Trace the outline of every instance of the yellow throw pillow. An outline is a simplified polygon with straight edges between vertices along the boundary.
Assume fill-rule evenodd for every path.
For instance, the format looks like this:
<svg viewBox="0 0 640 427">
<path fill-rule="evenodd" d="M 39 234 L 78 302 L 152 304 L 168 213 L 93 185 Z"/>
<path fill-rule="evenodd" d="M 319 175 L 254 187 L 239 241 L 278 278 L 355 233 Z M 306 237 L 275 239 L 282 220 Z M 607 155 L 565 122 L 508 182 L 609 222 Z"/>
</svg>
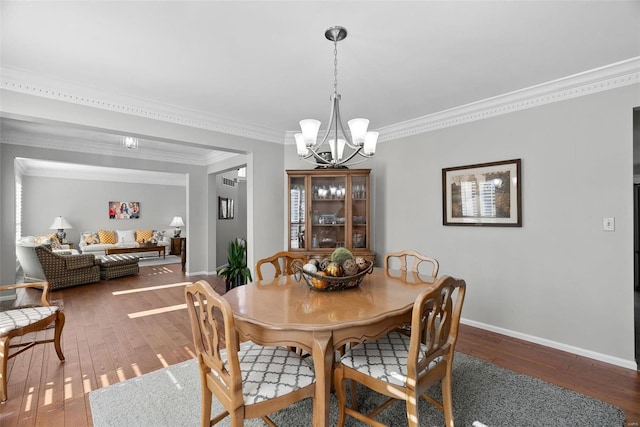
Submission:
<svg viewBox="0 0 640 427">
<path fill-rule="evenodd" d="M 115 232 L 111 230 L 98 230 L 99 241 L 102 243 L 107 244 L 114 244 L 116 243 L 116 239 Z"/>
<path fill-rule="evenodd" d="M 136 230 L 136 242 L 140 243 L 145 242 L 146 242 L 152 239 L 153 235 L 153 230 Z"/>
</svg>

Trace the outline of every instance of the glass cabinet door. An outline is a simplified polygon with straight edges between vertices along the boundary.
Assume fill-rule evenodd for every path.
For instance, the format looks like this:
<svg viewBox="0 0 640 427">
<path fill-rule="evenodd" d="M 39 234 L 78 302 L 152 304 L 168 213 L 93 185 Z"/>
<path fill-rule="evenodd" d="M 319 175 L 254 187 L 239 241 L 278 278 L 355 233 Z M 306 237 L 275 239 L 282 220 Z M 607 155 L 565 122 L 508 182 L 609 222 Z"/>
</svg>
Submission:
<svg viewBox="0 0 640 427">
<path fill-rule="evenodd" d="M 290 249 L 306 249 L 305 237 L 306 219 L 306 198 L 305 177 L 290 177 L 289 187 L 290 191 L 289 198 L 289 208 L 290 228 L 289 232 L 290 244 Z"/>
<path fill-rule="evenodd" d="M 311 230 L 308 238 L 310 239 L 310 249 L 327 249 L 345 246 L 346 230 L 345 232 L 347 211 L 346 213 L 345 199 L 347 194 L 346 181 L 344 174 L 343 176 L 311 176 Z"/>
<path fill-rule="evenodd" d="M 352 203 L 351 207 L 352 225 L 351 246 L 353 249 L 368 248 L 368 238 L 369 234 L 368 225 L 368 190 L 368 176 L 351 176 L 351 199 Z"/>
</svg>

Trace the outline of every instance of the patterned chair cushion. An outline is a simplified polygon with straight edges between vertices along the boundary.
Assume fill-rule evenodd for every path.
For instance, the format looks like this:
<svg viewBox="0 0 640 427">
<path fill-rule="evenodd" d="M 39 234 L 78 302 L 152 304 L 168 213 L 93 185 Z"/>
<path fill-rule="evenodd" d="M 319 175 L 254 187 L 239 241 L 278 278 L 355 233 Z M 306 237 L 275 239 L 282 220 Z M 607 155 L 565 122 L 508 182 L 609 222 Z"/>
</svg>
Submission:
<svg viewBox="0 0 640 427">
<path fill-rule="evenodd" d="M 393 332 L 375 341 L 367 341 L 354 347 L 345 354 L 341 359 L 342 364 L 375 378 L 396 385 L 404 387 L 407 377 L 407 359 L 410 342 L 410 338 L 402 333 Z M 426 370 L 432 369 L 443 358 L 439 357 L 430 363 Z M 426 346 L 421 345 L 422 350 L 426 350 Z"/>
<path fill-rule="evenodd" d="M 58 311 L 60 307 L 54 306 L 39 306 L 37 307 L 30 307 L 13 309 L 0 312 L 0 335 L 3 335 L 13 330 L 21 328 L 35 323 L 45 318 Z"/>
<path fill-rule="evenodd" d="M 248 405 L 257 403 L 292 392 L 315 382 L 315 376 L 314 371 L 307 361 L 288 349 L 281 347 L 265 347 L 249 342 L 241 343 L 238 357 L 242 373 L 243 395 L 245 404 Z M 222 357 L 226 359 L 226 353 L 223 349 Z M 213 375 L 217 374 L 212 370 Z"/>
</svg>

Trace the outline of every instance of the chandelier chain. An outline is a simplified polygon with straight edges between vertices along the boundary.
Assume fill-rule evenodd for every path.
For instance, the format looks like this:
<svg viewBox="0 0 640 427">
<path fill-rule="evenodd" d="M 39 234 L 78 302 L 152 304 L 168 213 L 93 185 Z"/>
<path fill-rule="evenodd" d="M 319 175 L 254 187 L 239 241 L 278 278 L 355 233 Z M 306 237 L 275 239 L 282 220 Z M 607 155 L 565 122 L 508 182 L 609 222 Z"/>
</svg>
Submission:
<svg viewBox="0 0 640 427">
<path fill-rule="evenodd" d="M 337 68 L 338 63 L 337 56 L 337 41 L 334 41 L 334 94 L 337 94 Z"/>
</svg>

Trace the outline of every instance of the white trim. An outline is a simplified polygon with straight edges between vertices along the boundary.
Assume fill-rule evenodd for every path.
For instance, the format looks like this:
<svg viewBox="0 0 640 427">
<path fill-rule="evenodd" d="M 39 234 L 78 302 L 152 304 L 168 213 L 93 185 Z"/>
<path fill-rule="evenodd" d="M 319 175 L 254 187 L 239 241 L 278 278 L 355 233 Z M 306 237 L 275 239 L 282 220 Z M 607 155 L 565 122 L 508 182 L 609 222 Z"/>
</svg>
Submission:
<svg viewBox="0 0 640 427">
<path fill-rule="evenodd" d="M 380 133 L 379 142 L 392 140 L 445 128 L 540 106 L 551 103 L 558 102 L 603 91 L 640 83 L 640 56 L 630 59 L 534 86 L 457 107 L 388 126 L 376 129 Z M 297 131 L 287 131 L 285 138 L 285 144 L 295 144 L 294 135 Z"/>
<path fill-rule="evenodd" d="M 125 95 L 111 93 L 59 80 L 29 72 L 0 66 L 0 88 L 21 93 L 113 111 L 130 115 L 144 117 L 171 123 L 254 139 L 278 143 L 282 143 L 282 134 L 273 130 L 261 128 L 250 124 L 237 122 L 226 118 L 216 117 L 209 113 L 187 109 L 176 106 L 141 99 Z"/>
<path fill-rule="evenodd" d="M 461 319 L 461 323 L 481 329 L 530 342 L 592 359 L 630 369 L 636 371 L 638 368 L 636 361 L 623 359 L 581 348 L 522 333 L 471 320 L 467 319 Z"/>
<path fill-rule="evenodd" d="M 5 301 L 9 301 L 16 300 L 17 296 L 17 293 L 14 292 L 13 294 L 4 295 L 0 295 L 0 302 Z"/>
</svg>

